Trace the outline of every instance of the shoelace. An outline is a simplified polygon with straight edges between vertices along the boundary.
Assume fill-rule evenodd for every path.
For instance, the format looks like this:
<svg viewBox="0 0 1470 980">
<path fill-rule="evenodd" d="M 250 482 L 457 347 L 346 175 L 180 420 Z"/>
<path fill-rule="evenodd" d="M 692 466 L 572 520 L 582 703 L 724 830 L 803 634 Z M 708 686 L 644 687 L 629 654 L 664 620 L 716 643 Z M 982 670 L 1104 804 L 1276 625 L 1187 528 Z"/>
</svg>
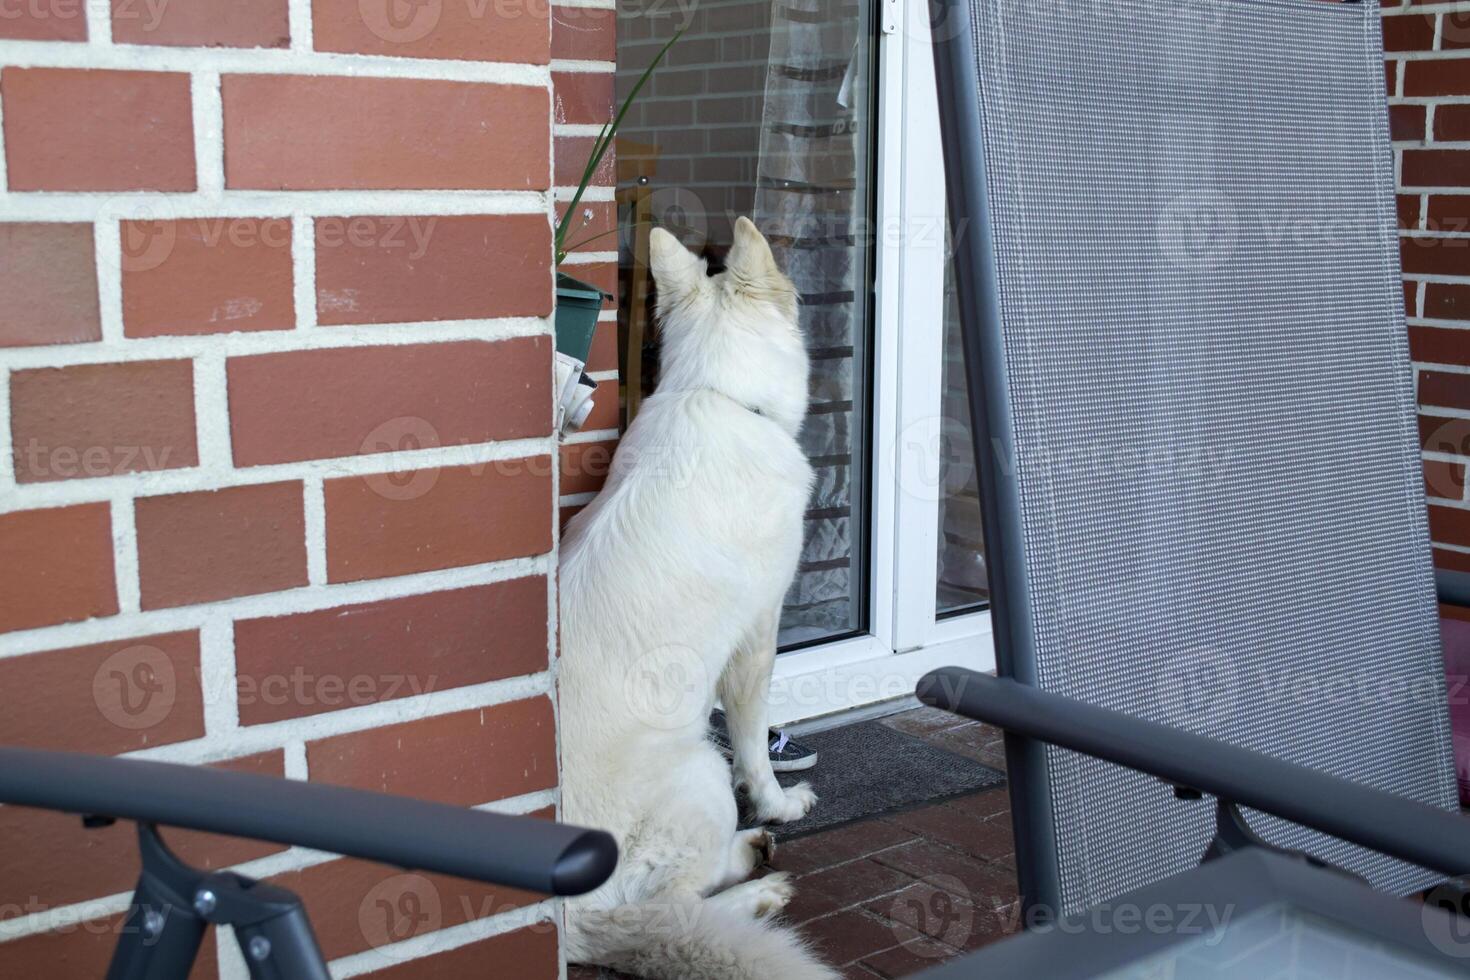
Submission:
<svg viewBox="0 0 1470 980">
<path fill-rule="evenodd" d="M 790 737 L 785 731 L 778 731 L 778 737 L 770 744 L 770 752 L 773 754 L 780 754 L 790 742 Z"/>
</svg>

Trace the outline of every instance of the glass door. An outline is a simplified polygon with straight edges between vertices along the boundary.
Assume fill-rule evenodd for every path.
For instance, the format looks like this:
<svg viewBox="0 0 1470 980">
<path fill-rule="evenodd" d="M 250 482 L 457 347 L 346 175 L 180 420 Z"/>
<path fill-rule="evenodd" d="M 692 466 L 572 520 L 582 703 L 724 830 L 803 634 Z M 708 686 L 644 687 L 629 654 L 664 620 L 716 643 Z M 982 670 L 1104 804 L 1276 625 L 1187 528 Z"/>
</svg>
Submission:
<svg viewBox="0 0 1470 980">
<path fill-rule="evenodd" d="M 988 579 L 984 550 L 978 475 L 976 468 L 958 304 L 951 262 L 946 260 L 944 320 L 941 359 L 941 439 L 937 449 L 939 454 L 938 537 L 936 572 L 936 614 L 948 618 L 986 609 L 989 601 Z"/>
<path fill-rule="evenodd" d="M 624 97 L 666 41 L 684 31 L 625 119 L 618 145 L 622 215 L 620 342 L 629 416 L 658 382 L 658 354 L 652 287 L 635 222 L 652 220 L 707 257 L 712 273 L 721 270 L 736 217 L 748 214 L 762 230 L 801 297 L 800 317 L 812 360 L 811 401 L 801 440 L 818 478 L 806 519 L 805 550 L 784 610 L 780 642 L 787 649 L 863 634 L 868 630 L 868 517 L 874 201 L 873 0 L 705 0 L 688 8 L 623 6 L 619 14 L 619 98 Z"/>
<path fill-rule="evenodd" d="M 909 695 L 920 675 L 942 665 L 993 668 L 985 565 L 957 316 L 947 278 L 948 241 L 928 10 L 924 0 L 707 0 L 697 5 L 619 5 L 619 85 L 626 93 L 668 37 L 686 30 L 627 118 L 618 146 L 621 298 L 619 332 L 626 412 L 632 416 L 658 380 L 657 341 L 644 231 L 652 221 L 672 230 L 720 269 L 737 216 L 752 215 L 801 293 L 801 317 L 812 358 L 810 413 L 801 440 L 818 474 L 799 573 L 787 598 L 773 693 L 773 720 L 782 723 Z"/>
</svg>

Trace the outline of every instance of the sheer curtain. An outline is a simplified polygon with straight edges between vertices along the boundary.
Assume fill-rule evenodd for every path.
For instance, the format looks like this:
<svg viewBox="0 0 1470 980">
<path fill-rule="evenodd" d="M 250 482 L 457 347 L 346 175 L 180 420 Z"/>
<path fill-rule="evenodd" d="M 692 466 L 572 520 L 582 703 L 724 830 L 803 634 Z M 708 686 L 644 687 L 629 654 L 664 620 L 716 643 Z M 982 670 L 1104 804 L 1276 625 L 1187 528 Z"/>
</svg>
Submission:
<svg viewBox="0 0 1470 980">
<path fill-rule="evenodd" d="M 862 629 L 865 623 L 866 484 L 869 293 L 871 278 L 871 114 L 868 12 L 863 5 L 838 0 L 775 0 L 772 7 L 769 61 L 758 157 L 755 217 L 801 295 L 801 317 L 812 359 L 811 410 L 801 438 L 818 476 L 807 519 L 805 548 L 798 576 L 789 593 L 782 623 L 782 643 L 797 643 Z"/>
</svg>

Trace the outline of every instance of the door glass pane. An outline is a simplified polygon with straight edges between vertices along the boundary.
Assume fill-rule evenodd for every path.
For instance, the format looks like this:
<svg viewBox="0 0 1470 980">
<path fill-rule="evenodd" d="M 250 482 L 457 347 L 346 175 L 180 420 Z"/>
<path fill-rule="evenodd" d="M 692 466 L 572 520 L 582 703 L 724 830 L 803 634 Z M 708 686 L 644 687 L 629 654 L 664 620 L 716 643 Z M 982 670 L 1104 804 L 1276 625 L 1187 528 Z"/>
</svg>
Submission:
<svg viewBox="0 0 1470 980">
<path fill-rule="evenodd" d="M 940 616 L 953 615 L 984 607 L 989 602 L 977 474 L 973 451 L 971 414 L 967 397 L 964 355 L 952 263 L 946 263 L 946 310 L 944 328 L 942 413 L 940 470 L 942 489 L 939 505 L 939 535 L 937 589 L 937 612 Z"/>
<path fill-rule="evenodd" d="M 620 339 L 627 412 L 658 384 L 657 341 L 645 244 L 648 219 L 669 229 L 709 259 L 712 273 L 720 270 L 737 216 L 750 215 L 764 232 L 801 296 L 801 319 L 812 358 L 811 407 L 800 439 L 817 472 L 801 565 L 783 614 L 781 640 L 787 646 L 831 639 L 866 629 L 870 302 L 872 277 L 872 0 L 706 0 L 696 5 L 626 5 L 619 12 L 619 98 L 624 97 L 667 39 L 687 27 L 626 118 L 618 144 L 621 292 Z"/>
</svg>

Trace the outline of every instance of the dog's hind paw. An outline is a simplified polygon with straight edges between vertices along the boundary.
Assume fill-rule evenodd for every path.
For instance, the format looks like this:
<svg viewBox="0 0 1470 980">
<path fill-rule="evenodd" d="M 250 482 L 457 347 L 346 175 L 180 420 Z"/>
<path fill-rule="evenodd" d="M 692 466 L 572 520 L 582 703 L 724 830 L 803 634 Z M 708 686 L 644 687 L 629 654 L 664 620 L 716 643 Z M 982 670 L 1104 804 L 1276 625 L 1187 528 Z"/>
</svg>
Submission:
<svg viewBox="0 0 1470 980">
<path fill-rule="evenodd" d="M 762 827 L 737 833 L 732 848 L 729 869 L 731 881 L 743 881 L 758 868 L 771 862 L 776 850 L 776 843 L 772 835 Z"/>
<path fill-rule="evenodd" d="M 785 872 L 776 872 L 761 878 L 739 883 L 710 897 L 707 901 L 736 914 L 758 919 L 766 918 L 783 910 L 794 898 L 796 890 L 792 876 Z"/>
<path fill-rule="evenodd" d="M 770 832 L 762 828 L 757 828 L 738 835 L 746 846 L 751 849 L 750 858 L 755 868 L 770 864 L 774 860 L 777 845 L 775 839 Z"/>
<path fill-rule="evenodd" d="M 786 908 L 795 896 L 796 888 L 792 876 L 785 872 L 775 872 L 751 883 L 758 886 L 758 898 L 754 911 L 755 918 L 765 918 Z"/>
<path fill-rule="evenodd" d="M 775 837 L 768 832 L 763 832 L 758 842 L 762 865 L 769 865 L 774 862 L 777 851 L 777 843 Z"/>
</svg>

